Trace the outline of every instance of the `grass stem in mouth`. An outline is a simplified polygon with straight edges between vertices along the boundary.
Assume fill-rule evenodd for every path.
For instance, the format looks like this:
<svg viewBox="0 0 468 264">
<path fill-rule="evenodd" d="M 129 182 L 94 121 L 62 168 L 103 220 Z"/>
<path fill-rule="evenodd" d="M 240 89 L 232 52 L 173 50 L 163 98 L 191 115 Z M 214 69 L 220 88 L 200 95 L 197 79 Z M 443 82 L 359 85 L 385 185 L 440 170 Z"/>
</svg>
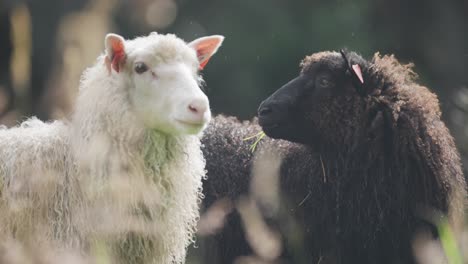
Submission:
<svg viewBox="0 0 468 264">
<path fill-rule="evenodd" d="M 255 140 L 251 146 L 249 148 L 250 151 L 253 152 L 254 152 L 256 148 L 258 143 L 264 138 L 266 134 L 262 131 L 260 131 L 260 132 L 254 135 L 243 139 L 244 141 L 254 139 L 255 137 Z"/>
</svg>

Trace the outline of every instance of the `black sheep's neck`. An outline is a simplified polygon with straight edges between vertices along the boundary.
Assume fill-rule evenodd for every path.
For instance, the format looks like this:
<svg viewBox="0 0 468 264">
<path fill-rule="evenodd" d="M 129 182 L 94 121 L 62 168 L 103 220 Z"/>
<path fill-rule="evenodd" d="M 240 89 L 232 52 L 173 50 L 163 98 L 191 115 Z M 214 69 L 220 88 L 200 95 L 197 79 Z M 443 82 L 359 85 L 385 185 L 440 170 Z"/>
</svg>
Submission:
<svg viewBox="0 0 468 264">
<path fill-rule="evenodd" d="M 382 242 L 378 240 L 386 236 L 386 249 L 399 251 L 403 247 L 410 247 L 404 243 L 410 241 L 409 237 L 405 238 L 400 235 L 387 233 L 391 226 L 397 226 L 402 230 L 411 228 L 412 220 L 408 218 L 411 214 L 412 205 L 408 204 L 411 195 L 407 175 L 400 175 L 393 158 L 377 147 L 365 146 L 359 148 L 336 151 L 327 150 L 319 153 L 327 176 L 327 181 L 324 185 L 329 191 L 330 208 L 334 219 L 334 230 L 329 230 L 339 246 L 337 248 L 343 255 L 354 254 L 358 255 L 365 254 L 360 250 L 371 249 Z M 349 244 L 350 241 L 359 241 L 359 246 Z"/>
<path fill-rule="evenodd" d="M 419 214 L 421 210 L 434 209 L 438 212 L 447 213 L 447 201 L 433 194 L 440 193 L 444 187 L 431 172 L 427 167 L 426 161 L 417 157 L 414 150 L 419 143 L 411 139 L 416 139 L 416 135 L 410 134 L 407 139 L 402 140 L 402 134 L 409 134 L 407 130 L 403 132 L 395 128 L 389 130 L 381 137 L 374 140 L 361 140 L 360 144 L 339 148 L 334 148 L 330 145 L 317 148 L 323 167 L 327 175 L 327 182 L 323 185 L 329 187 L 330 203 L 337 229 L 335 231 L 337 240 L 345 241 L 349 238 L 361 237 L 363 246 L 370 247 L 381 237 L 389 236 L 387 242 L 391 248 L 398 250 L 400 241 L 409 241 L 410 237 L 403 238 L 397 234 L 386 234 L 392 225 L 409 231 L 403 234 L 410 234 L 417 222 L 426 220 Z M 368 214 L 372 212 L 372 217 Z"/>
</svg>

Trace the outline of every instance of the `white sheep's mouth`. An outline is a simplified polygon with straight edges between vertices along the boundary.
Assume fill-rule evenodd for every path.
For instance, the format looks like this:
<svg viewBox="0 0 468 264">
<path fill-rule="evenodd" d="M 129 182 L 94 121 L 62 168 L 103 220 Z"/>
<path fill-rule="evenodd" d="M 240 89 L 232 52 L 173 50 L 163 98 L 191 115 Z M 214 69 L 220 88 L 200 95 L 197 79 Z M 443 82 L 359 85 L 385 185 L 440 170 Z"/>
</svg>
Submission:
<svg viewBox="0 0 468 264">
<path fill-rule="evenodd" d="M 177 119 L 175 119 L 176 123 L 182 127 L 190 131 L 192 131 L 192 133 L 196 133 L 203 129 L 205 127 L 206 123 L 207 122 L 194 122 Z"/>
<path fill-rule="evenodd" d="M 178 119 L 175 119 L 175 121 L 184 125 L 191 126 L 204 126 L 205 124 L 205 122 L 196 122 L 186 121 Z"/>
</svg>

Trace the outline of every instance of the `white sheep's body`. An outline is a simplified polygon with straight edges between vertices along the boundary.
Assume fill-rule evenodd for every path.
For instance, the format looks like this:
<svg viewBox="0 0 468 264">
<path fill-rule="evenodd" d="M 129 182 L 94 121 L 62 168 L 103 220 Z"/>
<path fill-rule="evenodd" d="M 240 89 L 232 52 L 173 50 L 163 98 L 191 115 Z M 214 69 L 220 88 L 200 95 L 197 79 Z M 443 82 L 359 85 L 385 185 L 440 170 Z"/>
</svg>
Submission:
<svg viewBox="0 0 468 264">
<path fill-rule="evenodd" d="M 106 54 L 99 57 L 95 65 L 84 72 L 74 113 L 69 121 L 56 121 L 52 123 L 45 123 L 33 118 L 14 128 L 0 130 L 0 224 L 0 236 L 40 246 L 52 246 L 62 250 L 73 249 L 89 255 L 103 244 L 118 263 L 183 263 L 187 247 L 193 239 L 201 194 L 201 180 L 205 173 L 204 168 L 205 164 L 200 148 L 199 136 L 195 133 L 174 133 L 160 132 L 159 127 L 150 127 L 133 105 L 139 102 L 131 99 L 136 88 L 132 86 L 132 79 L 124 71 L 132 71 L 132 66 L 125 65 L 121 74 L 106 69 Z M 141 48 L 148 52 L 152 42 L 158 51 L 152 53 L 156 60 L 165 63 L 180 61 L 198 67 L 197 54 L 181 40 L 172 35 L 152 35 L 125 42 L 126 64 L 132 63 L 132 53 Z M 195 68 L 193 76 L 198 79 Z"/>
</svg>

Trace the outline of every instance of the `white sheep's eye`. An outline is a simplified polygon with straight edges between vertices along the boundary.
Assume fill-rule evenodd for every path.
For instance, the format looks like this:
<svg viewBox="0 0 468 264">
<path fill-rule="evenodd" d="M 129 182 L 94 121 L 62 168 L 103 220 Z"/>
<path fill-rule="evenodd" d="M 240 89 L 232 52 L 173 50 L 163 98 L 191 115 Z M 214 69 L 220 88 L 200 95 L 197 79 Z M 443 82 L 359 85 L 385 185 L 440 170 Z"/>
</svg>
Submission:
<svg viewBox="0 0 468 264">
<path fill-rule="evenodd" d="M 148 66 L 144 63 L 142 62 L 138 62 L 136 63 L 135 64 L 135 65 L 134 69 L 136 73 L 141 74 L 147 71 L 148 70 Z"/>
</svg>

